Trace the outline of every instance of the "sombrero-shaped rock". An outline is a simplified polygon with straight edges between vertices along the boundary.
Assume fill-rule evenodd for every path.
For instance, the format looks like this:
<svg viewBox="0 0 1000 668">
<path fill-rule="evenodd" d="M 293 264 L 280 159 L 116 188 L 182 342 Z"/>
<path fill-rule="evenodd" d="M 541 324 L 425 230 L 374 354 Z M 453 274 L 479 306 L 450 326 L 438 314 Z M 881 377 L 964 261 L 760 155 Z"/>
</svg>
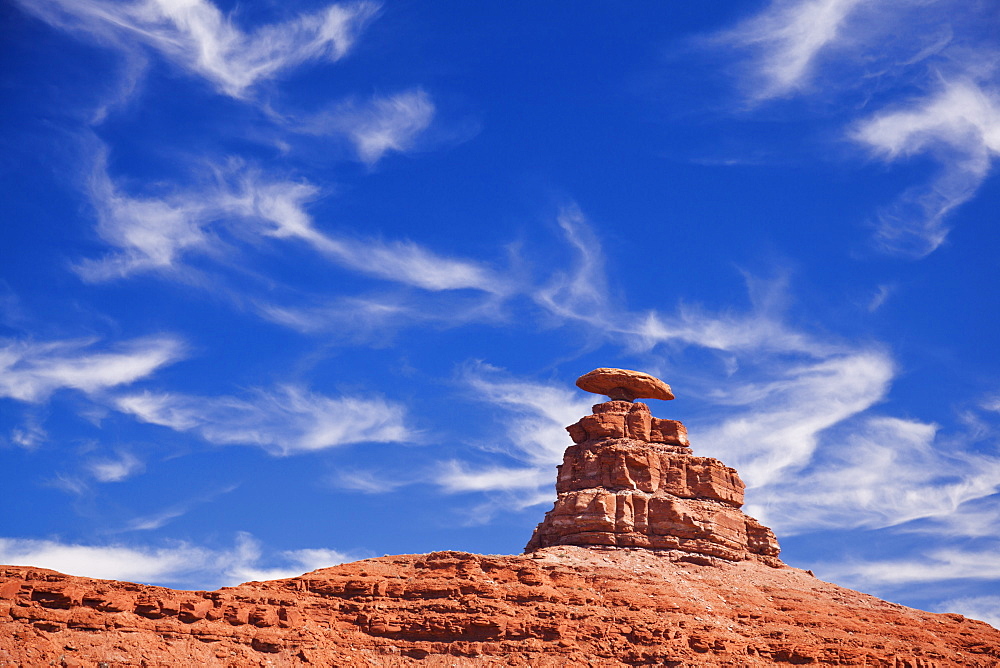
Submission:
<svg viewBox="0 0 1000 668">
<path fill-rule="evenodd" d="M 631 370 L 612 368 L 598 368 L 578 378 L 576 385 L 585 391 L 608 396 L 614 400 L 632 401 L 638 398 L 649 398 L 663 400 L 670 400 L 675 399 L 670 386 L 657 378 L 645 373 Z"/>
</svg>

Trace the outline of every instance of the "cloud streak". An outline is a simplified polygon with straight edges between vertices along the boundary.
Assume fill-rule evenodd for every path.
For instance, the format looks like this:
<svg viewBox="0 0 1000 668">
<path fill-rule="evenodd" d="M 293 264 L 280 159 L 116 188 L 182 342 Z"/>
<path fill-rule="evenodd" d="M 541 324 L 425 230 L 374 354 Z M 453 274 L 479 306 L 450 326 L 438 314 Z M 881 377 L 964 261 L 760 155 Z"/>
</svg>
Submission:
<svg viewBox="0 0 1000 668">
<path fill-rule="evenodd" d="M 106 349 L 96 348 L 96 339 L 82 339 L 45 342 L 10 340 L 0 340 L 0 396 L 33 403 L 45 401 L 55 392 L 64 389 L 71 389 L 91 394 L 135 382 L 152 374 L 161 367 L 177 361 L 185 355 L 185 346 L 177 339 L 166 335 L 131 340 Z"/>
<path fill-rule="evenodd" d="M 960 520 L 965 504 L 988 497 L 1000 491 L 1000 458 L 970 452 L 955 442 L 944 444 L 938 438 L 938 425 L 890 417 L 870 416 L 843 436 L 838 432 L 824 438 L 828 443 L 809 469 L 769 487 L 762 494 L 767 500 L 766 514 L 775 516 L 779 530 L 786 534 L 809 532 L 830 528 L 880 528 L 900 525 L 929 517 L 953 528 L 942 533 L 956 535 L 963 533 Z"/>
<path fill-rule="evenodd" d="M 87 468 L 95 479 L 100 482 L 119 482 L 141 472 L 145 469 L 143 462 L 130 453 L 120 452 L 117 458 L 111 459 L 107 458 L 93 460 L 87 464 Z"/>
<path fill-rule="evenodd" d="M 871 561 L 856 560 L 838 564 L 817 564 L 816 569 L 823 577 L 845 582 L 857 587 L 896 587 L 917 583 L 928 583 L 961 580 L 994 580 L 1000 578 L 1000 562 L 996 561 L 996 549 L 976 551 L 971 550 L 942 549 L 929 552 L 917 558 L 893 560 Z"/>
<path fill-rule="evenodd" d="M 934 156 L 941 165 L 939 175 L 926 185 L 913 187 L 902 194 L 895 203 L 883 209 L 879 214 L 876 232 L 876 242 L 890 252 L 919 258 L 928 255 L 943 243 L 949 231 L 947 219 L 957 207 L 971 199 L 991 169 L 992 163 L 1000 152 L 1000 97 L 995 90 L 970 80 L 947 81 L 936 93 L 895 110 L 882 112 L 860 123 L 851 134 L 852 139 L 868 148 L 877 156 L 887 161 L 899 160 L 925 153 Z"/>
<path fill-rule="evenodd" d="M 790 96 L 839 101 L 845 110 L 864 109 L 866 117 L 850 120 L 845 138 L 880 159 L 893 163 L 925 153 L 939 164 L 938 173 L 927 182 L 910 187 L 876 213 L 874 242 L 878 250 L 919 260 L 936 250 L 947 239 L 952 213 L 973 197 L 990 171 L 1000 146 L 1000 99 L 997 78 L 999 55 L 990 33 L 996 19 L 983 8 L 946 0 L 932 3 L 885 2 L 868 4 L 859 0 L 774 0 L 763 11 L 711 40 L 711 44 L 735 55 L 746 72 L 748 98 L 754 103 Z M 860 106 L 850 95 L 861 89 L 864 97 Z M 823 86 L 809 85 L 823 76 Z M 914 98 L 913 89 L 925 91 Z"/>
<path fill-rule="evenodd" d="M 862 0 L 775 0 L 764 11 L 718 37 L 719 41 L 749 50 L 752 54 L 751 67 L 761 85 L 755 86 L 752 95 L 757 101 L 788 95 L 799 91 L 805 86 L 816 67 L 816 62 L 823 52 L 835 45 L 842 39 L 844 24 Z"/>
<path fill-rule="evenodd" d="M 224 94 L 241 98 L 258 82 L 274 78 L 284 71 L 308 61 L 317 60 L 337 61 L 348 53 L 365 27 L 377 15 L 378 5 L 370 2 L 331 5 L 312 14 L 305 14 L 285 22 L 263 26 L 250 33 L 243 32 L 213 4 L 204 0 L 139 0 L 131 2 L 109 2 L 101 0 L 40 0 L 21 3 L 23 8 L 58 28 L 82 34 L 96 41 L 131 48 L 140 45 L 150 48 L 185 71 L 203 77 Z"/>
<path fill-rule="evenodd" d="M 193 431 L 210 443 L 257 445 L 276 455 L 287 455 L 321 450 L 348 444 L 367 442 L 395 443 L 411 440 L 415 433 L 405 425 L 405 410 L 401 405 L 376 397 L 357 399 L 349 397 L 331 398 L 291 384 L 271 390 L 258 390 L 245 398 L 228 396 L 202 397 L 172 393 L 145 392 L 118 396 L 114 401 L 115 408 L 144 422 L 164 426 L 180 432 Z"/>
<path fill-rule="evenodd" d="M 185 257 L 196 254 L 221 259 L 238 252 L 240 238 L 252 244 L 269 239 L 301 242 L 338 265 L 366 275 L 430 291 L 470 289 L 495 294 L 510 290 L 510 282 L 478 262 L 445 257 L 411 241 L 341 238 L 319 231 L 305 206 L 319 195 L 319 188 L 305 182 L 271 179 L 258 171 L 238 165 L 217 169 L 212 180 L 200 188 L 176 189 L 160 197 L 134 197 L 121 192 L 108 175 L 102 158 L 93 173 L 91 195 L 98 213 L 98 234 L 117 251 L 103 258 L 83 260 L 74 267 L 83 279 L 93 282 L 111 280 L 146 271 L 175 272 L 185 269 Z"/>
<path fill-rule="evenodd" d="M 873 351 L 861 350 L 852 353 L 832 355 L 803 363 L 790 362 L 775 355 L 767 379 L 745 383 L 729 383 L 726 390 L 717 394 L 714 401 L 723 406 L 741 406 L 737 409 L 728 408 L 715 425 L 692 430 L 700 445 L 738 468 L 750 487 L 765 487 L 783 480 L 793 470 L 801 469 L 813 459 L 825 430 L 867 410 L 884 397 L 894 374 L 891 360 L 884 354 Z"/>
<path fill-rule="evenodd" d="M 1000 596 L 969 596 L 971 597 L 954 598 L 941 602 L 936 608 L 938 612 L 957 612 L 971 618 L 987 622 L 996 628 L 1000 629 Z"/>
<path fill-rule="evenodd" d="M 340 103 L 332 109 L 314 116 L 294 129 L 302 133 L 317 135 L 343 135 L 354 145 L 359 160 L 369 165 L 376 164 L 388 151 L 403 152 L 412 148 L 417 137 L 430 125 L 435 113 L 435 106 L 427 93 L 419 88 L 387 96 L 377 96 L 364 103 L 353 100 Z"/>
<path fill-rule="evenodd" d="M 0 538 L 0 563 L 47 568 L 75 576 L 195 588 L 215 589 L 221 586 L 232 586 L 250 580 L 278 579 L 297 576 L 307 571 L 336 565 L 357 557 L 335 550 L 315 548 L 283 551 L 275 557 L 266 558 L 262 546 L 250 533 L 238 532 L 232 549 L 212 549 L 181 541 L 161 548 L 123 544 L 96 545 L 36 539 Z"/>
</svg>

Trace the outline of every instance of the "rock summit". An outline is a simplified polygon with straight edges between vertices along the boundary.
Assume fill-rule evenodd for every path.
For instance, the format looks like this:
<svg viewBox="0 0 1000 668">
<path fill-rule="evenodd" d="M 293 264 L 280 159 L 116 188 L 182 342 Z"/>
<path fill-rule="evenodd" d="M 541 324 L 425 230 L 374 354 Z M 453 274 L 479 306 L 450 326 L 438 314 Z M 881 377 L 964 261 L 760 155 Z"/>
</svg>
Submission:
<svg viewBox="0 0 1000 668">
<path fill-rule="evenodd" d="M 557 545 L 628 547 L 676 550 L 688 554 L 687 560 L 718 558 L 734 561 L 753 559 L 769 565 L 780 565 L 778 543 L 772 531 L 741 511 L 745 487 L 736 470 L 713 458 L 695 456 L 689 446 L 686 428 L 681 422 L 653 417 L 647 404 L 618 399 L 593 405 L 593 413 L 566 428 L 574 444 L 566 450 L 556 478 L 557 500 L 528 543 L 526 552 Z M 673 399 L 669 385 L 643 372 L 600 368 L 580 377 L 576 385 L 594 393 Z"/>
</svg>

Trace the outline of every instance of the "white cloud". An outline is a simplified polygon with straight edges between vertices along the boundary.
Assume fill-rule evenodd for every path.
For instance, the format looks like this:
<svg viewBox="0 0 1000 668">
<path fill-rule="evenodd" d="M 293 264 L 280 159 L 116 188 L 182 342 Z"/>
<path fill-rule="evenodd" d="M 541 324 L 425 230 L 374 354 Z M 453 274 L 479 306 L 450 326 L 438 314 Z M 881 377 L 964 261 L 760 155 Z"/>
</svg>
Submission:
<svg viewBox="0 0 1000 668">
<path fill-rule="evenodd" d="M 256 82 L 273 78 L 283 71 L 307 61 L 322 59 L 334 61 L 346 55 L 366 25 L 377 14 L 378 4 L 367 2 L 335 5 L 285 22 L 262 26 L 250 33 L 243 32 L 213 4 L 204 0 L 137 0 L 130 2 L 113 2 L 105 0 L 34 0 L 21 2 L 23 7 L 56 27 L 83 33 L 96 40 L 128 48 L 134 44 L 140 44 L 153 49 L 179 67 L 205 78 L 225 94 L 242 98 Z"/>
<path fill-rule="evenodd" d="M 341 564 L 356 558 L 346 553 L 329 549 L 306 549 L 283 551 L 281 555 L 286 565 L 278 567 L 263 567 L 259 565 L 262 555 L 261 544 L 248 533 L 242 532 L 237 535 L 236 546 L 232 553 L 232 563 L 225 568 L 224 576 L 234 584 L 250 581 L 263 581 L 295 577 L 309 571 Z"/>
<path fill-rule="evenodd" d="M 1000 535 L 1000 507 L 997 496 L 977 495 L 967 500 L 959 500 L 957 507 L 945 514 L 934 514 L 899 529 L 901 531 L 931 535 L 938 537 L 957 537 L 986 538 Z M 980 472 L 974 473 L 988 478 L 993 471 Z M 952 499 L 944 499 L 931 507 L 935 508 L 944 503 L 948 503 Z"/>
<path fill-rule="evenodd" d="M 867 310 L 870 312 L 874 312 L 882 307 L 895 290 L 895 286 L 883 284 L 878 286 L 876 291 L 867 305 Z"/>
<path fill-rule="evenodd" d="M 758 100 L 782 96 L 797 91 L 805 85 L 814 71 L 816 62 L 821 53 L 842 39 L 844 26 L 851 13 L 862 4 L 861 0 L 775 0 L 762 12 L 718 37 L 723 42 L 753 50 L 752 69 L 759 83 L 754 87 L 752 96 Z"/>
<path fill-rule="evenodd" d="M 871 561 L 855 560 L 838 563 L 816 564 L 813 568 L 821 577 L 847 583 L 853 587 L 892 587 L 920 583 L 942 582 L 956 580 L 1000 580 L 1000 563 L 995 549 L 976 551 L 965 551 L 949 548 L 932 551 L 920 557 L 894 560 Z"/>
<path fill-rule="evenodd" d="M 370 165 L 376 163 L 388 151 L 402 152 L 411 148 L 417 136 L 429 126 L 434 116 L 435 107 L 426 91 L 415 89 L 388 96 L 377 96 L 365 103 L 350 101 L 342 103 L 330 111 L 317 115 L 297 128 L 300 132 L 311 134 L 341 134 L 347 137 L 354 145 L 360 160 Z"/>
<path fill-rule="evenodd" d="M 948 234 L 947 218 L 954 209 L 971 198 L 989 172 L 993 160 L 1000 152 L 1000 97 L 995 90 L 967 79 L 946 81 L 937 93 L 895 110 L 882 112 L 860 123 L 851 134 L 852 138 L 887 160 L 896 160 L 922 153 L 931 153 L 941 164 L 941 173 L 927 185 L 914 187 L 902 194 L 894 204 L 884 209 L 878 216 L 877 242 L 888 251 L 916 257 L 926 256 L 940 246 Z"/>
<path fill-rule="evenodd" d="M 322 252 L 334 258 L 340 263 L 360 272 L 432 291 L 472 289 L 490 293 L 500 293 L 507 290 L 505 279 L 475 262 L 444 257 L 436 254 L 413 242 L 407 241 L 384 242 L 371 240 L 360 241 L 336 240 L 324 235 L 309 235 L 306 239 Z"/>
<path fill-rule="evenodd" d="M 48 439 L 48 434 L 38 420 L 37 416 L 29 415 L 25 420 L 20 427 L 12 429 L 10 437 L 11 441 L 15 444 L 30 450 L 35 448 Z"/>
<path fill-rule="evenodd" d="M 290 304 L 256 303 L 259 315 L 265 319 L 307 334 L 323 333 L 327 337 L 354 342 L 373 341 L 384 343 L 389 340 L 397 330 L 405 326 L 418 326 L 448 328 L 476 322 L 496 323 L 504 320 L 504 296 L 486 293 L 466 291 L 443 294 L 439 291 L 426 296 L 409 292 L 402 294 L 378 294 L 361 297 L 344 297 L 314 300 L 319 303 Z"/>
<path fill-rule="evenodd" d="M 401 487 L 411 484 L 417 480 L 403 480 L 392 478 L 384 472 L 369 470 L 352 469 L 339 471 L 328 480 L 332 485 L 339 488 L 362 492 L 368 494 L 378 494 L 391 492 Z"/>
<path fill-rule="evenodd" d="M 144 464 L 139 459 L 127 452 L 121 452 L 116 459 L 98 459 L 90 461 L 86 466 L 95 479 L 101 482 L 120 482 L 144 470 Z"/>
<path fill-rule="evenodd" d="M 622 333 L 631 335 L 635 346 L 642 350 L 649 350 L 660 344 L 675 345 L 691 345 L 733 353 L 757 351 L 761 353 L 800 353 L 822 358 L 843 352 L 843 347 L 822 341 L 787 326 L 782 322 L 779 314 L 760 309 L 745 313 L 737 312 L 711 313 L 695 307 L 680 305 L 674 315 L 651 311 L 644 315 L 634 314 L 628 326 L 622 328 Z"/>
<path fill-rule="evenodd" d="M 476 464 L 455 460 L 440 462 L 431 477 L 447 493 L 473 492 L 504 493 L 502 504 L 487 503 L 477 507 L 470 513 L 480 521 L 491 516 L 498 506 L 517 509 L 554 500 L 552 487 L 556 467 L 570 442 L 564 427 L 577 421 L 593 403 L 590 398 L 563 387 L 517 378 L 495 367 L 482 363 L 466 367 L 462 379 L 478 399 L 495 405 L 503 410 L 504 438 L 478 444 L 482 449 L 524 464 L 515 467 L 493 463 Z"/>
<path fill-rule="evenodd" d="M 513 415 L 503 419 L 506 434 L 504 452 L 534 466 L 551 467 L 561 462 L 563 453 L 568 444 L 565 426 L 575 422 L 586 413 L 594 402 L 593 397 L 557 384 L 547 384 L 515 377 L 487 364 L 479 364 L 466 368 L 463 380 L 474 391 L 477 398 L 501 407 Z"/>
<path fill-rule="evenodd" d="M 526 468 L 495 467 L 472 469 L 465 463 L 453 460 L 442 463 L 436 481 L 448 493 L 479 491 L 512 490 L 530 489 L 535 490 L 542 486 L 551 485 L 553 478 L 552 465 Z"/>
<path fill-rule="evenodd" d="M 967 617 L 984 621 L 996 628 L 1000 629 L 1000 596 L 972 596 L 946 600 L 936 606 L 937 612 L 957 612 Z"/>
<path fill-rule="evenodd" d="M 146 392 L 119 396 L 113 401 L 118 410 L 136 416 L 139 420 L 168 427 L 178 431 L 194 431 L 211 443 L 258 445 L 275 454 L 283 455 L 320 450 L 341 445 L 363 442 L 401 442 L 414 439 L 415 433 L 404 424 L 405 412 L 404 406 L 376 397 L 358 399 L 350 397 L 333 398 L 310 392 L 301 387 L 286 385 L 270 391 L 258 390 L 246 398 L 226 396 L 202 397 L 178 394 Z"/>
<path fill-rule="evenodd" d="M 188 508 L 184 507 L 176 507 L 157 513 L 135 518 L 128 523 L 126 530 L 133 531 L 140 531 L 155 530 L 164 526 L 174 519 L 182 516 L 187 513 Z"/>
<path fill-rule="evenodd" d="M 338 550 L 315 548 L 307 548 L 296 550 L 284 551 L 281 555 L 296 563 L 306 571 L 310 571 L 329 567 L 348 562 L 359 557 Z"/>
<path fill-rule="evenodd" d="M 193 250 L 206 248 L 213 242 L 206 229 L 209 222 L 221 213 L 213 198 L 179 194 L 162 199 L 131 197 L 119 192 L 107 174 L 105 160 L 102 155 L 92 175 L 90 195 L 98 214 L 98 232 L 104 241 L 121 250 L 117 254 L 98 260 L 83 260 L 75 268 L 84 280 L 99 281 L 123 277 L 138 271 L 172 268 L 182 255 Z"/>
<path fill-rule="evenodd" d="M 819 530 L 823 528 L 878 528 L 898 525 L 924 518 L 935 518 L 936 535 L 961 533 L 962 505 L 1000 492 L 1000 458 L 968 453 L 957 443 L 941 443 L 936 425 L 888 417 L 869 417 L 845 435 L 835 433 L 826 437 L 825 447 L 809 469 L 775 482 L 759 494 L 767 500 L 766 515 L 779 531 L 786 534 Z"/>
<path fill-rule="evenodd" d="M 107 545 L 92 545 L 37 539 L 0 538 L 0 563 L 45 568 L 76 576 L 195 588 L 215 589 L 221 586 L 232 586 L 248 580 L 278 579 L 297 576 L 306 571 L 337 565 L 353 558 L 347 553 L 323 548 L 282 551 L 279 557 L 266 560 L 274 566 L 262 565 L 263 551 L 260 543 L 248 533 L 239 532 L 233 549 L 210 549 L 183 542 L 156 548 L 123 544 Z"/>
<path fill-rule="evenodd" d="M 338 238 L 320 231 L 305 208 L 307 203 L 318 195 L 318 189 L 310 183 L 271 179 L 257 171 L 237 164 L 218 169 L 205 186 L 188 190 L 178 189 L 162 197 L 138 198 L 126 195 L 110 180 L 102 157 L 93 172 L 91 195 L 99 215 L 98 233 L 118 252 L 98 260 L 84 260 L 75 269 L 85 280 L 100 281 L 123 277 L 140 271 L 181 269 L 186 254 L 227 256 L 236 250 L 220 236 L 224 232 L 235 241 L 242 238 L 255 243 L 264 238 L 302 241 L 338 265 L 370 276 L 430 291 L 471 289 L 498 295 L 510 289 L 509 281 L 477 262 L 444 257 L 411 241 Z"/>
<path fill-rule="evenodd" d="M 866 410 L 884 397 L 893 376 L 893 365 L 887 355 L 873 351 L 860 351 L 799 363 L 776 357 L 765 379 L 746 383 L 730 382 L 725 390 L 714 397 L 719 405 L 742 405 L 742 410 L 728 409 L 713 421 L 713 426 L 691 431 L 699 446 L 737 468 L 750 487 L 758 487 L 777 482 L 809 463 L 817 449 L 823 431 Z"/>
<path fill-rule="evenodd" d="M 184 355 L 184 347 L 179 340 L 170 337 L 163 336 L 135 339 L 104 350 L 95 349 L 96 340 L 84 339 L 47 342 L 0 340 L 0 396 L 31 402 L 43 401 L 59 389 L 75 389 L 89 394 L 131 383 L 150 375 L 162 366 L 173 363 Z"/>
<path fill-rule="evenodd" d="M 888 104 L 864 120 L 853 122 L 847 137 L 888 162 L 927 152 L 940 164 L 939 173 L 927 183 L 910 187 L 876 214 L 874 242 L 882 251 L 918 259 L 940 247 L 949 232 L 948 218 L 955 209 L 973 197 L 989 171 L 1000 142 L 1000 105 L 996 81 L 999 57 L 994 39 L 983 39 L 984 27 L 994 20 L 985 8 L 949 0 L 922 3 L 889 1 L 875 3 L 858 0 L 774 0 L 763 11 L 717 37 L 712 44 L 749 50 L 749 57 L 743 61 L 748 96 L 756 101 L 800 93 L 842 101 L 843 110 L 859 109 L 856 100 L 847 100 L 846 95 L 860 89 L 864 94 L 862 109 Z M 936 92 L 905 102 L 915 88 Z M 820 74 L 826 75 L 822 85 L 808 86 Z"/>
<path fill-rule="evenodd" d="M 51 540 L 0 538 L 0 562 L 5 564 L 33 566 L 47 568 L 74 575 L 104 579 L 116 579 L 141 582 L 159 582 L 180 580 L 210 565 L 213 556 L 210 551 L 185 544 L 167 548 L 138 548 L 121 545 L 100 546 L 63 543 Z"/>
<path fill-rule="evenodd" d="M 569 271 L 554 271 L 545 285 L 539 287 L 532 296 L 537 303 L 557 317 L 584 321 L 602 327 L 612 325 L 603 254 L 600 243 L 578 205 L 572 204 L 561 208 L 556 221 L 562 231 L 566 242 L 575 254 L 575 263 Z"/>
<path fill-rule="evenodd" d="M 186 514 L 199 505 L 209 502 L 221 495 L 229 493 L 236 489 L 239 485 L 230 485 L 177 503 L 161 511 L 133 518 L 126 525 L 121 531 L 146 531 L 159 529 L 173 520 Z"/>
</svg>

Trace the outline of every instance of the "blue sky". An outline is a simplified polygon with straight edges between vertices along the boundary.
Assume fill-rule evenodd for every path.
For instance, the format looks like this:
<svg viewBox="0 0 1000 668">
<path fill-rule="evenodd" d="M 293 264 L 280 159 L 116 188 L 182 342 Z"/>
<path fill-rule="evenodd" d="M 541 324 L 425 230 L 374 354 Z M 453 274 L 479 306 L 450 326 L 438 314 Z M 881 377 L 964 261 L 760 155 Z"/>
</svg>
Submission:
<svg viewBox="0 0 1000 668">
<path fill-rule="evenodd" d="M 642 369 L 671 382 L 678 400 L 652 403 L 653 414 L 686 422 L 696 451 L 737 467 L 748 485 L 747 510 L 777 530 L 787 562 L 832 581 L 919 608 L 956 611 L 1000 624 L 1000 382 L 996 213 L 1000 190 L 992 165 L 1000 152 L 1000 18 L 991 2 L 810 0 L 698 3 L 378 3 L 26 0 L 1 7 L 3 236 L 0 254 L 0 448 L 6 509 L 0 524 L 0 562 L 41 565 L 76 574 L 199 589 L 289 575 L 355 558 L 446 549 L 517 554 L 552 501 L 555 467 L 569 441 L 564 431 L 597 399 L 574 388 L 574 378 L 600 365 Z"/>
</svg>

